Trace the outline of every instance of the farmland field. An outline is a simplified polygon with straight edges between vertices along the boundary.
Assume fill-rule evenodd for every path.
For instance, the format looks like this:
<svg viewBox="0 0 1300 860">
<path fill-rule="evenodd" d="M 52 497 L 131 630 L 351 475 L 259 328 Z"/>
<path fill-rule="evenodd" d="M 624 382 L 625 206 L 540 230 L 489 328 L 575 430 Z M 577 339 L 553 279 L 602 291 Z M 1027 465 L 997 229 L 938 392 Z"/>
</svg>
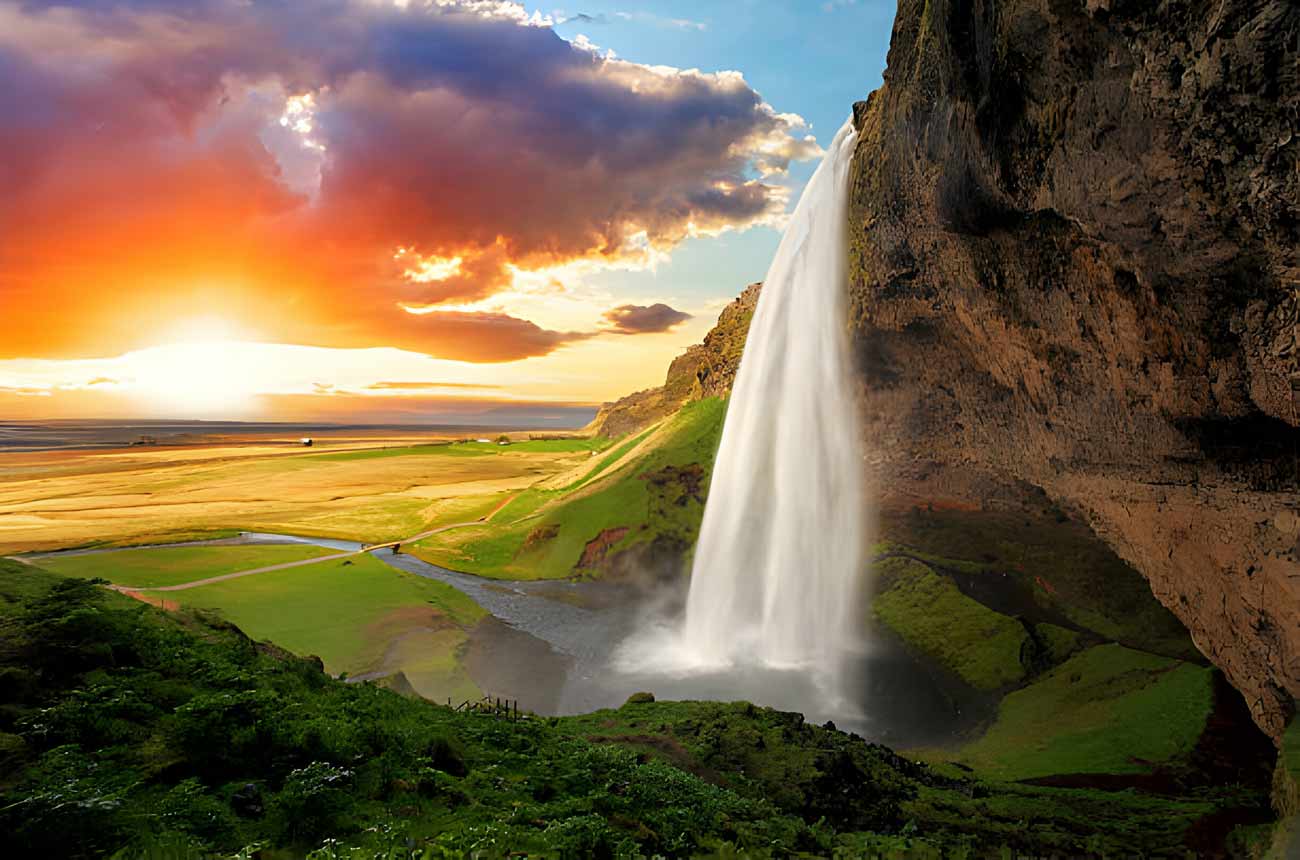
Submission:
<svg viewBox="0 0 1300 860">
<path fill-rule="evenodd" d="M 609 454 L 610 440 L 588 437 L 503 439 L 496 436 L 486 441 L 418 438 L 335 440 L 306 449 L 296 445 L 238 444 L 41 453 L 7 457 L 0 472 L 0 554 L 21 555 L 23 561 L 65 576 L 105 579 L 140 600 L 169 609 L 205 610 L 236 625 L 254 639 L 321 658 L 330 673 L 396 681 L 399 687 L 433 698 L 472 698 L 481 692 L 463 666 L 468 643 L 485 611 L 454 587 L 397 569 L 370 555 L 299 543 L 240 543 L 239 532 L 268 532 L 373 544 L 516 521 L 556 494 L 548 486 L 573 486 L 604 474 L 628 450 L 625 443 Z M 183 547 L 164 544 L 208 538 L 222 540 Z"/>
<path fill-rule="evenodd" d="M 608 444 L 603 438 L 521 439 L 507 445 L 469 441 L 403 439 L 332 442 L 325 450 L 261 444 L 91 451 L 64 451 L 7 457 L 0 469 L 0 554 L 100 545 L 148 544 L 250 530 L 347 539 L 373 543 L 401 539 L 432 528 L 478 518 L 512 495 L 553 475 L 590 464 L 592 456 Z"/>
</svg>

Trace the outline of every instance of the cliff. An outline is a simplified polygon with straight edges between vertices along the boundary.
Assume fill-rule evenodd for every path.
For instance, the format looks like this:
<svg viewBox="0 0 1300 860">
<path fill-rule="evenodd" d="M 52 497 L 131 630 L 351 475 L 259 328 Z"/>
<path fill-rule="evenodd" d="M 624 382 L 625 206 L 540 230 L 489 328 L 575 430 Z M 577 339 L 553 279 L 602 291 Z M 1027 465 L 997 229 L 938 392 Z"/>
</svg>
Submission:
<svg viewBox="0 0 1300 860">
<path fill-rule="evenodd" d="M 620 436 L 642 428 L 674 412 L 685 403 L 709 397 L 724 396 L 729 392 L 742 355 L 748 328 L 757 302 L 761 283 L 750 285 L 722 310 L 717 323 L 700 344 L 694 345 L 670 364 L 663 387 L 637 392 L 612 403 L 604 404 L 588 428 L 597 435 Z"/>
<path fill-rule="evenodd" d="M 1199 647 L 1243 692 L 1260 727 L 1278 739 L 1300 692 L 1300 495 L 1298 491 L 1300 357 L 1300 140 L 1295 129 L 1300 102 L 1300 7 L 1282 0 L 1138 3 L 1119 0 L 900 0 L 883 87 L 853 111 L 860 135 L 853 179 L 850 241 L 853 320 L 868 407 L 868 433 L 881 457 L 882 479 L 903 484 L 953 467 L 974 468 L 1041 487 L 1056 504 L 1079 515 L 1150 582 L 1154 594 L 1190 628 Z"/>
</svg>

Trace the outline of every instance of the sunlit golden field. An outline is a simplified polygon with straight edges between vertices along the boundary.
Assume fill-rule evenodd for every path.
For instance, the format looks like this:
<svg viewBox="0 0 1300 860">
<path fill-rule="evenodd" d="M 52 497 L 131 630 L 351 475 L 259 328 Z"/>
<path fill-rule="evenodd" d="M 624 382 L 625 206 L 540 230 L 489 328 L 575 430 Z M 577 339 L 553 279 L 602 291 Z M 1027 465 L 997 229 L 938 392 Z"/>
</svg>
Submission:
<svg viewBox="0 0 1300 860">
<path fill-rule="evenodd" d="M 456 443 L 426 435 L 419 438 L 331 440 L 327 446 L 308 449 L 290 445 L 242 444 L 10 455 L 0 460 L 0 554 L 100 544 L 147 543 L 240 530 L 267 531 L 378 542 L 401 539 L 434 527 L 479 519 L 516 492 L 549 477 L 586 465 L 604 440 L 520 440 L 506 447 L 490 443 Z"/>
</svg>

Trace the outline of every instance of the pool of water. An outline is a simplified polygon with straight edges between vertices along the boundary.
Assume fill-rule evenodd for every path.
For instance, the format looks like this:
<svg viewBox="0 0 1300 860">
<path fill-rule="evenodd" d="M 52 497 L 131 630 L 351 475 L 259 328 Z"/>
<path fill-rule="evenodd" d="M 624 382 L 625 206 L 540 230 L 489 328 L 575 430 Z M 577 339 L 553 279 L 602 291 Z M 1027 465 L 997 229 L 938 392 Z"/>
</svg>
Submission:
<svg viewBox="0 0 1300 860">
<path fill-rule="evenodd" d="M 499 621 L 550 646 L 550 650 L 567 658 L 561 671 L 552 655 L 521 640 L 500 649 L 495 658 L 513 664 L 535 662 L 542 681 L 559 687 L 548 710 L 558 714 L 582 713 L 622 704 L 633 692 L 648 691 L 663 699 L 742 700 L 801 713 L 815 722 L 833 721 L 838 728 L 896 746 L 947 744 L 991 714 L 993 700 L 973 696 L 956 679 L 919 659 L 888 633 L 873 635 L 869 644 L 846 656 L 843 670 L 847 695 L 830 698 L 807 669 L 738 664 L 685 674 L 639 669 L 617 658 L 629 637 L 643 629 L 649 613 L 680 602 L 662 594 L 649 595 L 606 582 L 522 581 L 491 580 L 446 569 L 407 555 L 379 549 L 374 556 L 404 571 L 449 584 L 470 596 Z"/>
</svg>

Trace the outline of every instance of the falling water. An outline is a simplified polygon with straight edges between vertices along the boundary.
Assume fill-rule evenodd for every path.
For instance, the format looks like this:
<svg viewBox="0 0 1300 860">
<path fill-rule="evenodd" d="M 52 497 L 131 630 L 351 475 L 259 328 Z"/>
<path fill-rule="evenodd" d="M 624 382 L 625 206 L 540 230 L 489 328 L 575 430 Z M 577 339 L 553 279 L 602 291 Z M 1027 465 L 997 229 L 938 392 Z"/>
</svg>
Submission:
<svg viewBox="0 0 1300 860">
<path fill-rule="evenodd" d="M 847 173 L 857 137 L 851 123 L 845 123 L 808 184 L 784 234 L 763 285 L 728 408 L 696 550 L 680 650 L 702 665 L 759 661 L 770 666 L 832 670 L 863 619 L 853 617 L 855 585 L 862 567 L 865 518 L 863 463 L 845 317 L 847 238 Z"/>
</svg>

